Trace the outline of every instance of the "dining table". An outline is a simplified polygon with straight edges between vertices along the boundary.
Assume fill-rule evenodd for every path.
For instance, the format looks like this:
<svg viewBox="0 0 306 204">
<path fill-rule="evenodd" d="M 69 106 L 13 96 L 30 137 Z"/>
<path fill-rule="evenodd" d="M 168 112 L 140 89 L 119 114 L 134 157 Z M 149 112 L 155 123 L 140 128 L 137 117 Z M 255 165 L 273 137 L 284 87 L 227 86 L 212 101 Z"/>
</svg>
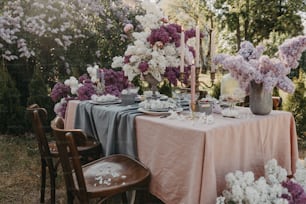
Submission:
<svg viewBox="0 0 306 204">
<path fill-rule="evenodd" d="M 225 176 L 232 171 L 253 171 L 256 179 L 264 175 L 264 166 L 270 159 L 276 159 L 279 165 L 287 170 L 289 176 L 295 172 L 298 158 L 298 152 L 296 128 L 294 117 L 289 111 L 273 110 L 267 115 L 253 115 L 247 107 L 235 107 L 239 113 L 239 117 L 224 117 L 220 114 L 214 113 L 203 118 L 198 114 L 194 114 L 187 111 L 170 115 L 175 117 L 164 117 L 154 114 L 139 112 L 135 109 L 131 109 L 133 115 L 129 121 L 129 131 L 134 131 L 128 137 L 134 141 L 129 148 L 135 148 L 131 154 L 149 168 L 151 172 L 151 179 L 149 191 L 163 202 L 167 204 L 212 204 L 216 202 L 216 198 L 221 195 L 226 186 Z M 72 100 L 67 106 L 65 121 L 65 128 L 81 128 L 89 132 L 98 127 L 106 127 L 104 118 L 105 108 L 110 109 L 110 106 L 105 107 L 98 105 Z M 107 142 L 113 139 L 106 135 L 96 135 L 97 139 Z M 80 121 L 84 114 L 90 115 L 94 113 L 97 117 L 89 117 L 85 119 L 90 121 Z M 91 112 L 85 111 L 84 106 L 91 107 Z M 121 153 L 118 147 L 116 152 L 107 153 Z M 108 120 L 108 122 L 118 122 L 118 120 Z M 128 130 L 121 130 L 121 135 Z M 122 152 L 128 152 L 124 148 Z"/>
</svg>

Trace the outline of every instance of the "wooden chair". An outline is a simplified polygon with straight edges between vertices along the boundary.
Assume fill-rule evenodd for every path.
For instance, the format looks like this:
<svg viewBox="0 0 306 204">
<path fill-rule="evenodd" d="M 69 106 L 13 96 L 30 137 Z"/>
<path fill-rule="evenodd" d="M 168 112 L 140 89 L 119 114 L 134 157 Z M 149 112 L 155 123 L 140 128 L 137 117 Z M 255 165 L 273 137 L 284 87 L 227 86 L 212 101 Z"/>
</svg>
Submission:
<svg viewBox="0 0 306 204">
<path fill-rule="evenodd" d="M 46 169 L 48 168 L 50 178 L 51 196 L 51 204 L 55 204 L 55 182 L 57 174 L 57 169 L 60 161 L 56 143 L 55 141 L 48 141 L 45 133 L 45 129 L 43 123 L 47 118 L 47 113 L 46 109 L 40 107 L 36 104 L 33 104 L 26 108 L 30 114 L 34 133 L 37 140 L 41 158 L 41 185 L 40 202 L 44 204 L 45 197 L 46 175 Z M 84 146 L 79 148 L 78 150 L 82 156 L 82 162 L 87 163 L 102 156 L 102 147 L 100 143 L 95 141 L 85 141 Z M 56 117 L 57 124 L 59 128 L 64 128 L 64 122 L 62 118 Z"/>
<path fill-rule="evenodd" d="M 40 199 L 40 203 L 44 203 L 45 194 L 46 178 L 46 169 L 48 168 L 50 178 L 51 194 L 51 204 L 55 204 L 55 181 L 57 174 L 57 169 L 59 162 L 59 155 L 57 150 L 56 141 L 48 141 L 45 132 L 44 128 L 43 123 L 47 118 L 47 112 L 45 108 L 41 108 L 36 104 L 28 106 L 27 110 L 30 114 L 34 133 L 38 143 L 38 146 L 41 158 L 41 176 Z"/>
<path fill-rule="evenodd" d="M 116 154 L 102 158 L 81 166 L 79 154 L 76 147 L 83 143 L 79 140 L 75 140 L 75 136 L 76 132 L 69 132 L 56 128 L 54 124 L 51 123 L 51 127 L 53 131 L 56 141 L 64 174 L 65 182 L 66 186 L 68 203 L 72 204 L 75 198 L 77 198 L 81 204 L 86 204 L 90 202 L 88 201 L 93 199 L 99 203 L 101 203 L 108 199 L 108 198 L 117 194 L 123 194 L 128 191 L 143 188 L 147 188 L 150 178 L 150 171 L 139 162 L 125 155 Z M 133 191 L 131 202 L 132 204 L 135 199 L 135 191 Z"/>
<path fill-rule="evenodd" d="M 55 128 L 60 129 L 65 132 L 69 132 L 73 133 L 75 138 L 73 139 L 77 140 L 77 144 L 81 144 L 77 147 L 79 154 L 80 152 L 82 164 L 88 163 L 89 162 L 100 158 L 103 156 L 101 143 L 95 139 L 84 134 L 82 130 L 80 129 L 64 129 L 64 121 L 62 117 L 57 116 L 52 120 L 52 124 L 53 124 Z"/>
</svg>

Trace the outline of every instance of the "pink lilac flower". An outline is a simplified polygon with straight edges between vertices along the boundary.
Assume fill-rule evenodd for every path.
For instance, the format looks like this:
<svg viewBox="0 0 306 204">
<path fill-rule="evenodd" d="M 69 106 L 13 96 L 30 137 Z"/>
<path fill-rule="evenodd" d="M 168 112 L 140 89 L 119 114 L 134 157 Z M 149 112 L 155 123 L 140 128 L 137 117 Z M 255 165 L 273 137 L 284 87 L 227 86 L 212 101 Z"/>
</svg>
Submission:
<svg viewBox="0 0 306 204">
<path fill-rule="evenodd" d="M 302 52 L 306 49 L 306 36 L 300 36 L 285 41 L 279 48 L 279 59 L 273 57 L 272 59 L 267 56 L 262 56 L 263 50 L 264 52 L 264 47 L 260 46 L 254 47 L 251 43 L 247 41 L 243 42 L 237 56 L 232 56 L 225 54 L 219 54 L 213 59 L 213 63 L 222 65 L 224 69 L 228 70 L 233 77 L 237 79 L 242 89 L 246 90 L 248 93 L 248 86 L 249 82 L 253 80 L 257 83 L 263 83 L 264 90 L 268 91 L 272 91 L 274 87 L 279 88 L 286 92 L 290 93 L 294 93 L 294 84 L 287 76 L 290 72 L 291 68 L 295 68 L 298 64 L 298 60 L 301 56 Z"/>
<path fill-rule="evenodd" d="M 302 54 L 302 53 L 306 48 L 306 36 L 300 36 L 293 38 L 285 40 L 285 41 L 279 48 L 279 56 L 286 66 L 291 68 L 294 69 L 298 66 L 298 61 L 300 58 Z"/>
<path fill-rule="evenodd" d="M 131 32 L 134 28 L 135 27 L 131 24 L 126 24 L 124 27 L 124 32 L 127 33 Z"/>
</svg>

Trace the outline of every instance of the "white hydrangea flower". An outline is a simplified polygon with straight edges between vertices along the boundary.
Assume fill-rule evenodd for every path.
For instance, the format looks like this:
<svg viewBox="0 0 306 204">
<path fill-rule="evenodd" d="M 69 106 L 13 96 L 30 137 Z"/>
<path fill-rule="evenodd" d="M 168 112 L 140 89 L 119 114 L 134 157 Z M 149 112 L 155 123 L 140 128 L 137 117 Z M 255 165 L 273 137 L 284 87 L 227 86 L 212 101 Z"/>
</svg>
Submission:
<svg viewBox="0 0 306 204">
<path fill-rule="evenodd" d="M 124 63 L 124 58 L 120 56 L 115 57 L 113 59 L 113 63 L 112 61 L 111 67 L 114 68 L 123 67 L 124 65 L 123 61 Z"/>
<path fill-rule="evenodd" d="M 69 79 L 65 80 L 64 84 L 67 86 L 69 86 L 71 90 L 71 94 L 77 94 L 77 89 L 78 91 L 79 85 L 78 80 L 73 76 L 72 75 Z"/>
</svg>

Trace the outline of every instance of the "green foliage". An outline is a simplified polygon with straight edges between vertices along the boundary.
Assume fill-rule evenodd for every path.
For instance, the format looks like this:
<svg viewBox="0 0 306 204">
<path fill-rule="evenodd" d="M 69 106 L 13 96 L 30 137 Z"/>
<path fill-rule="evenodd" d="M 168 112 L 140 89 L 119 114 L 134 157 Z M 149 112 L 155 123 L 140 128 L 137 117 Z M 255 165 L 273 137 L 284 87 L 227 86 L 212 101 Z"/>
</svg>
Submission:
<svg viewBox="0 0 306 204">
<path fill-rule="evenodd" d="M 299 0 L 280 1 L 260 0 L 248 0 L 244 1 L 240 0 L 216 0 L 215 7 L 218 11 L 218 15 L 219 25 L 221 30 L 225 29 L 234 34 L 232 37 L 236 43 L 231 45 L 231 46 L 239 49 L 240 44 L 243 40 L 247 40 L 256 45 L 270 37 L 270 33 L 275 32 L 279 35 L 284 35 L 288 38 L 302 33 L 303 28 L 302 25 L 301 18 L 298 14 L 299 11 L 306 11 L 305 1 Z"/>
<path fill-rule="evenodd" d="M 215 98 L 218 99 L 220 97 L 221 91 L 221 82 L 219 81 L 217 82 L 216 82 L 214 86 L 212 88 L 210 95 Z"/>
<path fill-rule="evenodd" d="M 1 66 L 0 67 L 0 88 L 1 86 L 0 93 L 0 133 L 12 134 L 23 133 L 24 131 L 25 124 L 24 123 L 24 116 L 25 108 L 20 105 L 20 94 L 18 90 L 15 86 L 15 84 L 13 80 L 12 80 L 5 67 L 3 65 Z"/>
<path fill-rule="evenodd" d="M 172 97 L 172 87 L 170 82 L 166 79 L 164 79 L 159 88 L 159 91 L 160 93 L 165 95 L 169 97 Z"/>
<path fill-rule="evenodd" d="M 304 82 L 305 81 L 305 77 L 301 77 L 301 78 L 295 81 L 296 88 L 294 94 L 288 96 L 287 101 L 284 108 L 286 110 L 292 112 L 293 115 L 295 119 L 297 132 L 299 139 L 299 145 L 305 147 L 306 145 L 306 135 L 304 135 L 304 132 L 306 132 L 306 108 L 305 110 L 306 105 L 306 101 L 305 92 L 306 90 Z"/>
<path fill-rule="evenodd" d="M 47 110 L 48 114 L 47 124 L 50 124 L 51 120 L 55 117 L 55 112 L 54 114 L 53 107 L 54 105 L 50 97 L 48 92 L 48 88 L 43 79 L 41 71 L 37 69 L 35 72 L 29 85 L 29 96 L 27 102 L 27 106 L 33 104 L 37 104 L 41 107 L 45 108 Z M 28 125 L 27 123 L 27 127 L 30 127 L 29 123 Z"/>
</svg>

